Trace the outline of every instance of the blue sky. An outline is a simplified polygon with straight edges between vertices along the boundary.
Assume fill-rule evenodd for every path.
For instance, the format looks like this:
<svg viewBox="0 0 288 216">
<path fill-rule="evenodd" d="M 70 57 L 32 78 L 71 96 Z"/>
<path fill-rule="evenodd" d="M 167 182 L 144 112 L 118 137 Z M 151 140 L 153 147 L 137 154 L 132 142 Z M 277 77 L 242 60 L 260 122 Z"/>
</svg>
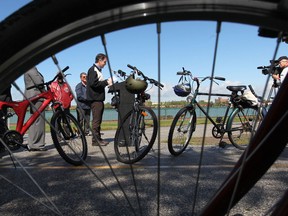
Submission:
<svg viewBox="0 0 288 216">
<path fill-rule="evenodd" d="M 172 86 L 177 84 L 179 77 L 175 74 L 184 67 L 192 72 L 194 76 L 201 77 L 210 75 L 212 69 L 212 65 L 216 35 L 216 23 L 208 21 L 185 21 L 181 22 L 161 23 L 161 81 L 165 86 L 161 94 L 161 101 L 177 100 L 182 99 L 176 96 L 173 92 Z M 268 65 L 270 59 L 272 59 L 276 43 L 276 39 L 258 37 L 258 28 L 253 26 L 229 23 L 222 23 L 215 70 L 215 75 L 226 77 L 226 82 L 219 82 L 220 85 L 215 85 L 214 92 L 228 93 L 226 89 L 226 85 L 235 85 L 239 84 L 244 85 L 252 84 L 256 90 L 260 95 L 267 77 L 261 74 L 261 70 L 257 70 L 257 66 Z M 106 34 L 108 54 L 112 70 L 116 70 L 120 69 L 129 73 L 128 64 L 136 66 L 148 76 L 152 78 L 157 79 L 158 62 L 156 24 L 149 24 L 151 25 L 140 26 L 113 32 Z M 73 74 L 67 78 L 73 90 L 79 81 L 79 75 L 82 71 L 87 72 L 88 68 L 93 64 L 96 54 L 100 52 L 105 52 L 100 37 L 96 37 L 76 45 L 56 54 L 61 67 L 70 66 L 69 73 Z M 25 0 L 0 0 L 0 20 L 2 20 L 11 13 L 25 4 L 31 1 Z M 36 65 L 44 76 L 46 81 L 52 78 L 57 70 L 57 69 L 50 58 Z M 282 55 L 287 55 L 287 44 L 281 43 L 277 58 Z M 157 88 L 155 86 L 148 92 L 152 94 L 152 101 L 157 101 L 157 97 L 153 94 L 157 92 Z M 25 85 L 21 76 L 16 82 L 23 90 Z M 21 99 L 22 97 L 14 89 L 12 91 L 14 99 Z M 104 70 L 104 76 L 109 77 L 108 65 Z M 207 90 L 209 82 L 205 82 L 202 87 L 203 91 Z M 110 101 L 111 95 L 107 94 L 106 102 Z"/>
</svg>

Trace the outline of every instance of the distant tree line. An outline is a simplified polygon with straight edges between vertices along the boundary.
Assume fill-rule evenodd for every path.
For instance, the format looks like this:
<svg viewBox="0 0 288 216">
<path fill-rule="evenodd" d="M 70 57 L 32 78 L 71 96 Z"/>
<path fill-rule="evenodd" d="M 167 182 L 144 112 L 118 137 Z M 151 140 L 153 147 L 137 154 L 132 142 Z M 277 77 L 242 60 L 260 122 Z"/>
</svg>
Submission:
<svg viewBox="0 0 288 216">
<path fill-rule="evenodd" d="M 160 107 L 171 108 L 176 108 L 183 107 L 188 104 L 186 100 L 182 100 L 180 101 L 170 101 L 160 102 Z M 228 102 L 229 101 L 223 101 L 215 100 L 215 102 L 212 102 L 212 101 L 209 103 L 210 107 L 217 107 L 226 106 Z M 146 106 L 154 108 L 157 108 L 158 106 L 158 104 L 153 102 L 149 100 L 145 102 Z M 198 103 L 204 107 L 208 106 L 208 102 L 203 100 L 198 101 Z M 104 104 L 105 108 L 110 109 L 114 109 L 110 102 L 107 102 Z M 72 110 L 76 109 L 76 108 L 75 104 L 73 107 L 72 105 L 70 109 Z"/>
</svg>

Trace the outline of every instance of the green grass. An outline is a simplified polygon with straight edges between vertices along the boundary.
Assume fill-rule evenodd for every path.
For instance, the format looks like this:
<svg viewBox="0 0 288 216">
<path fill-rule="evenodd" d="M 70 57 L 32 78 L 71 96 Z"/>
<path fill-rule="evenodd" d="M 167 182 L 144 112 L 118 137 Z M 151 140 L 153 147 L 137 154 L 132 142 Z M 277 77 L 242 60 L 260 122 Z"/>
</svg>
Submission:
<svg viewBox="0 0 288 216">
<path fill-rule="evenodd" d="M 101 130 L 116 130 L 118 126 L 118 120 L 110 120 L 108 121 L 103 121 L 101 126 Z M 161 119 L 160 124 L 161 127 L 170 127 L 173 120 L 174 119 L 170 118 L 168 119 Z M 202 118 L 197 118 L 197 124 L 204 124 L 205 122 L 205 118 L 201 117 Z M 46 132 L 50 132 L 50 125 L 46 123 L 45 126 L 45 128 Z M 15 130 L 16 126 L 16 124 L 10 124 L 10 130 Z"/>
<path fill-rule="evenodd" d="M 170 127 L 172 123 L 173 119 L 172 118 L 170 119 L 161 119 L 160 124 L 160 126 L 165 127 Z M 204 124 L 205 122 L 205 118 L 203 117 L 198 117 L 196 121 L 196 124 Z M 211 123 L 208 119 L 208 124 Z M 217 118 L 213 119 L 214 120 Z"/>
</svg>

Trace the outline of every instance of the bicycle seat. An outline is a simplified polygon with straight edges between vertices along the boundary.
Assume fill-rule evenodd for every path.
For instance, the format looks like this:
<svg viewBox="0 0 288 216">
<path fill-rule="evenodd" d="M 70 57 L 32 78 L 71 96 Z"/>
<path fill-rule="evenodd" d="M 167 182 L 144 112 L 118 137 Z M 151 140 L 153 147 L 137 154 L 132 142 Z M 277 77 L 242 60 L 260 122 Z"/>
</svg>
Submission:
<svg viewBox="0 0 288 216">
<path fill-rule="evenodd" d="M 247 87 L 243 85 L 238 85 L 240 86 L 227 86 L 226 88 L 231 91 L 234 92 L 242 91 L 246 90 Z"/>
</svg>

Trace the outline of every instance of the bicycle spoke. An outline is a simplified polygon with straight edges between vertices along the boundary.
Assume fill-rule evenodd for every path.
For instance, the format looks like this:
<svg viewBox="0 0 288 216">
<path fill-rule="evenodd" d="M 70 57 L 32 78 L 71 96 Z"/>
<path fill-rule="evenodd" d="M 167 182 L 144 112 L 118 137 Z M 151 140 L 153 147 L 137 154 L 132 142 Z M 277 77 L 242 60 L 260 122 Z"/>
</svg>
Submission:
<svg viewBox="0 0 288 216">
<path fill-rule="evenodd" d="M 177 114 L 173 120 L 172 124 L 170 128 L 168 139 L 168 148 L 171 154 L 177 156 L 181 154 L 187 147 L 191 139 L 192 133 L 194 132 L 195 128 L 196 115 L 194 109 L 190 110 L 186 108 L 182 108 Z"/>
</svg>

